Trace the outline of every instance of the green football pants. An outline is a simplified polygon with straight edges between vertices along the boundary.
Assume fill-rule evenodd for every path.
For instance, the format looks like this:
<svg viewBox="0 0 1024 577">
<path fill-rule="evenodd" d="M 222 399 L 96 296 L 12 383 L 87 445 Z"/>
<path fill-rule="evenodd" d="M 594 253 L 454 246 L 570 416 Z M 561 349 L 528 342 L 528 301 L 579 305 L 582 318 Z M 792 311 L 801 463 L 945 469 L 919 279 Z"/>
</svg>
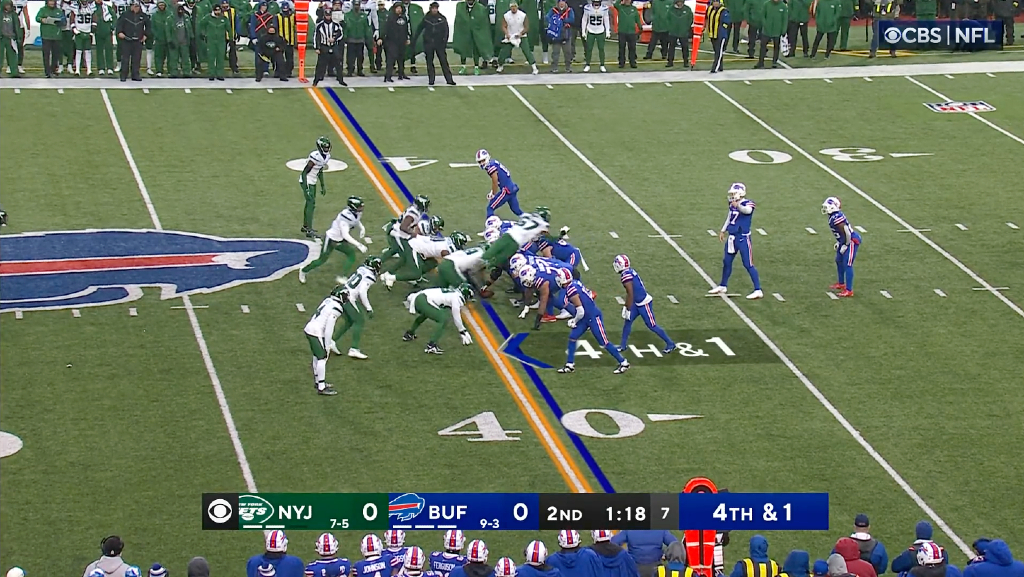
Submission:
<svg viewBox="0 0 1024 577">
<path fill-rule="evenodd" d="M 208 43 L 208 56 L 207 61 L 209 70 L 208 71 L 210 78 L 224 78 L 224 63 L 226 51 L 226 43 Z M 310 211 L 310 221 L 312 217 L 312 211 Z"/>
<path fill-rule="evenodd" d="M 418 314 L 409 331 L 410 333 L 414 334 L 421 324 L 428 319 L 435 321 L 437 325 L 431 337 L 429 342 L 434 344 L 438 343 L 447 325 L 451 320 L 451 315 L 448 311 L 434 306 L 429 303 L 425 295 L 421 294 L 416 297 L 414 304 L 415 309 Z"/>
<path fill-rule="evenodd" d="M 456 269 L 454 262 L 448 259 L 443 259 L 437 268 L 439 279 L 438 286 L 445 288 L 453 288 L 458 287 L 461 283 L 466 282 Z"/>
<path fill-rule="evenodd" d="M 507 58 L 511 57 L 514 46 L 510 43 L 502 43 L 498 54 L 499 65 L 503 63 Z M 535 60 L 532 52 L 532 48 L 524 37 L 519 47 L 529 64 L 535 64 Z"/>
<path fill-rule="evenodd" d="M 407 239 L 395 239 L 400 245 L 397 259 L 390 261 L 388 265 L 384 268 L 385 272 L 393 273 L 407 266 L 411 266 L 415 265 L 416 257 L 413 250 L 410 246 Z"/>
<path fill-rule="evenodd" d="M 347 276 L 351 271 L 356 260 L 357 254 L 355 247 L 345 241 L 335 241 L 327 238 L 319 257 L 301 269 L 304 273 L 308 273 L 327 262 L 333 252 L 338 251 L 346 254 L 346 259 L 342 267 L 342 274 Z"/>
<path fill-rule="evenodd" d="M 403 281 L 414 281 L 424 276 L 429 272 L 438 267 L 438 261 L 433 258 L 425 258 L 420 255 L 414 253 L 414 257 L 413 266 L 406 267 L 405 272 L 398 268 L 399 272 L 396 276 L 396 280 Z"/>
<path fill-rule="evenodd" d="M 328 355 L 324 345 L 320 338 L 307 334 L 306 335 L 311 351 L 314 357 L 319 360 L 326 359 Z"/>
<path fill-rule="evenodd" d="M 584 44 L 585 58 L 585 63 L 588 67 L 591 62 L 591 58 L 594 45 L 596 43 L 598 49 L 599 61 L 600 66 L 604 66 L 605 62 L 605 36 L 601 34 L 588 34 Z"/>
<path fill-rule="evenodd" d="M 361 335 L 365 322 L 365 314 L 357 303 L 347 302 L 342 305 L 344 316 L 344 320 L 343 324 L 337 327 L 333 336 L 335 343 L 351 329 L 352 331 L 352 341 L 351 348 L 359 349 L 360 345 Z"/>
<path fill-rule="evenodd" d="M 300 186 L 303 192 L 305 202 L 303 216 L 303 227 L 311 229 L 313 225 L 313 219 L 315 207 L 316 193 L 316 182 L 309 184 L 302 184 L 300 181 Z M 223 57 L 220 64 L 223 68 Z"/>
<path fill-rule="evenodd" d="M 165 63 L 167 64 L 168 72 L 170 72 L 170 60 L 168 43 L 164 41 L 154 43 L 154 57 L 155 61 L 154 66 L 155 71 L 160 74 L 164 73 Z"/>
<path fill-rule="evenodd" d="M 481 255 L 487 266 L 492 268 L 504 265 L 519 249 L 519 245 L 517 241 L 508 234 L 504 234 Z"/>
<path fill-rule="evenodd" d="M 113 69 L 115 64 L 113 58 L 113 39 L 109 36 L 97 35 L 95 45 L 96 61 L 97 69 L 102 70 Z"/>
</svg>

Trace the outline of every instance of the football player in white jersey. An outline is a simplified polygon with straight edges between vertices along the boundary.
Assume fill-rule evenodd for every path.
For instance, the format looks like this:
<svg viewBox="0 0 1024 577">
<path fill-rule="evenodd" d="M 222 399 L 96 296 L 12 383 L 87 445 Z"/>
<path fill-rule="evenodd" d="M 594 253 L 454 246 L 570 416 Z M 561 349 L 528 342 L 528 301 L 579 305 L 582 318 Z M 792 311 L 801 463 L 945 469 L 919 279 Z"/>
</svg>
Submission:
<svg viewBox="0 0 1024 577">
<path fill-rule="evenodd" d="M 74 41 L 75 51 L 73 63 L 75 76 L 81 76 L 81 67 L 84 60 L 87 76 L 91 75 L 93 34 L 93 15 L 95 8 L 94 2 L 86 0 L 79 0 L 73 10 L 72 31 L 74 35 Z"/>
<path fill-rule="evenodd" d="M 418 315 L 410 329 L 403 336 L 403 341 L 411 341 L 418 337 L 414 334 L 420 325 L 428 319 L 433 320 L 437 325 L 424 351 L 429 354 L 444 354 L 437 344 L 449 322 L 453 321 L 459 333 L 463 346 L 472 344 L 472 338 L 464 324 L 461 315 L 462 309 L 472 297 L 473 293 L 472 287 L 468 283 L 464 283 L 455 288 L 430 288 L 410 294 L 404 302 L 410 313 Z M 450 315 L 444 310 L 450 308 Z"/>
<path fill-rule="evenodd" d="M 414 259 L 413 252 L 409 244 L 409 240 L 422 233 L 421 222 L 429 209 L 430 201 L 428 197 L 421 195 L 414 198 L 413 204 L 409 205 L 396 222 L 390 225 L 389 240 L 389 250 L 385 252 L 384 259 L 394 256 L 398 258 L 387 263 L 383 270 L 388 273 L 393 273 L 408 265 L 413 264 Z"/>
<path fill-rule="evenodd" d="M 483 258 L 484 249 L 480 247 L 473 247 L 456 251 L 444 257 L 438 267 L 439 284 L 443 287 L 454 288 L 467 282 L 472 286 L 479 287 L 481 282 L 480 277 L 486 268 Z"/>
<path fill-rule="evenodd" d="M 25 69 L 23 65 L 25 50 L 25 43 L 26 33 L 31 31 L 32 21 L 30 18 L 28 10 L 28 0 L 13 0 L 13 5 L 17 18 L 19 18 L 21 26 L 19 27 L 16 47 L 18 56 L 17 61 L 17 70 L 18 74 L 25 74 Z"/>
<path fill-rule="evenodd" d="M 600 72 L 607 72 L 605 65 L 605 40 L 611 35 L 611 21 L 608 7 L 603 5 L 602 0 L 593 0 L 583 8 L 583 20 L 581 28 L 584 39 L 585 61 L 583 72 L 589 72 L 593 49 L 595 42 L 598 49 Z"/>
<path fill-rule="evenodd" d="M 336 322 L 343 314 L 342 306 L 347 298 L 346 287 L 339 285 L 332 290 L 330 296 L 323 300 L 312 317 L 304 327 L 304 332 L 310 345 L 313 357 L 312 366 L 315 387 L 319 395 L 336 395 L 337 391 L 325 381 L 328 352 L 333 343 L 331 337 L 334 331 Z"/>
<path fill-rule="evenodd" d="M 347 331 L 352 330 L 352 344 L 347 353 L 350 358 L 364 359 L 368 357 L 360 351 L 359 344 L 366 317 L 373 318 L 374 312 L 368 298 L 368 289 L 375 284 L 381 267 L 381 261 L 379 257 L 369 257 L 347 280 L 342 277 L 337 278 L 338 282 L 343 282 L 346 290 L 347 298 L 342 306 L 345 321 L 333 333 L 329 349 L 336 354 L 340 354 L 336 343 Z"/>
<path fill-rule="evenodd" d="M 298 271 L 300 283 L 306 283 L 306 275 L 326 262 L 334 251 L 339 251 L 345 254 L 346 259 L 342 267 L 342 275 L 347 276 L 355 263 L 357 251 L 365 254 L 368 248 L 357 239 L 365 239 L 365 226 L 360 222 L 364 207 L 364 201 L 359 196 L 350 196 L 347 201 L 347 206 L 339 213 L 326 233 L 324 242 L 320 256 Z M 353 229 L 359 229 L 356 237 L 351 236 Z"/>
<path fill-rule="evenodd" d="M 483 258 L 489 267 L 495 268 L 504 266 L 519 249 L 549 231 L 550 211 L 545 207 L 538 207 L 534 213 L 524 213 L 516 223 L 505 233 L 495 240 L 485 251 Z"/>
<path fill-rule="evenodd" d="M 148 33 L 144 44 L 146 60 L 147 75 L 151 76 L 155 75 L 153 67 L 154 58 L 155 36 L 153 33 Z M 149 17 L 152 24 L 152 16 L 156 13 L 158 7 L 156 0 L 141 0 L 141 11 Z"/>
<path fill-rule="evenodd" d="M 387 288 L 392 288 L 396 280 L 422 282 L 428 272 L 438 267 L 447 256 L 463 249 L 469 240 L 468 236 L 456 230 L 448 237 L 433 238 L 421 234 L 409 240 L 409 245 L 413 252 L 413 267 L 408 267 L 397 275 L 390 273 L 385 273 L 381 276 Z"/>
<path fill-rule="evenodd" d="M 330 160 L 331 142 L 326 136 L 320 136 L 316 142 L 316 148 L 308 155 L 307 162 L 300 175 L 299 181 L 305 198 L 302 232 L 308 238 L 315 238 L 318 232 L 313 229 L 313 218 L 315 205 L 317 182 L 320 186 L 320 194 L 325 195 L 326 191 L 324 179 L 324 172 L 327 168 Z"/>
</svg>

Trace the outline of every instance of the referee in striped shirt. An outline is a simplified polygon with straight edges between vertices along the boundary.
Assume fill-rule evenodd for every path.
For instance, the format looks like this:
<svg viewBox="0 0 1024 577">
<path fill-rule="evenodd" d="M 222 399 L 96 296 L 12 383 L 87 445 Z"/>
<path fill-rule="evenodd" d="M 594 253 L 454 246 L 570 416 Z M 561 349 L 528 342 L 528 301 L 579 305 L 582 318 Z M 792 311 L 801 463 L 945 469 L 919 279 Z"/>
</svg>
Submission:
<svg viewBox="0 0 1024 577">
<path fill-rule="evenodd" d="M 711 5 L 707 12 L 705 29 L 714 49 L 714 57 L 710 73 L 723 72 L 724 49 L 728 39 L 730 24 L 730 16 L 728 10 L 721 5 L 721 0 L 712 0 Z"/>
</svg>

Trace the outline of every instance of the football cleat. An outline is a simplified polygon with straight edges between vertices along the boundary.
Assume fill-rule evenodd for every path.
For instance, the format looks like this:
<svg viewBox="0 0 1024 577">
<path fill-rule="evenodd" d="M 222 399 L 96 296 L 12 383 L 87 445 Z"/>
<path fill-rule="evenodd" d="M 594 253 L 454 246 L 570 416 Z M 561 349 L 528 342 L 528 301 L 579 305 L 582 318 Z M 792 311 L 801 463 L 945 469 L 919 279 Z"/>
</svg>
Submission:
<svg viewBox="0 0 1024 577">
<path fill-rule="evenodd" d="M 559 532 L 557 540 L 561 548 L 568 549 L 579 547 L 581 543 L 581 539 L 579 533 L 575 530 L 563 530 Z"/>
<path fill-rule="evenodd" d="M 841 283 L 837 282 L 829 287 L 831 291 L 832 290 L 837 290 L 841 291 L 846 289 L 845 283 Z"/>
<path fill-rule="evenodd" d="M 662 350 L 663 354 L 669 354 L 673 353 L 676 349 L 676 344 L 674 343 L 670 345 L 669 345 L 664 349 Z M 622 349 L 620 349 L 621 353 Z"/>
<path fill-rule="evenodd" d="M 837 296 L 840 297 L 844 298 L 849 297 L 853 297 L 854 295 L 854 291 L 845 289 L 840 292 L 839 292 Z"/>
<path fill-rule="evenodd" d="M 396 281 L 396 277 L 393 273 L 385 272 L 381 274 L 381 278 L 384 282 L 386 288 L 390 291 L 393 287 Z"/>
<path fill-rule="evenodd" d="M 755 300 L 763 298 L 764 294 L 761 290 L 756 290 L 746 296 L 746 299 L 751 300 Z"/>
<path fill-rule="evenodd" d="M 461 551 L 465 544 L 465 536 L 462 530 L 455 529 L 446 531 L 443 537 L 443 547 L 446 552 L 453 553 L 457 553 Z M 430 345 L 436 347 L 432 342 Z"/>
<path fill-rule="evenodd" d="M 306 274 L 301 268 L 298 272 L 298 279 L 301 284 L 305 284 L 306 282 Z"/>
<path fill-rule="evenodd" d="M 495 565 L 494 570 L 495 577 L 515 577 L 517 573 L 517 569 L 513 561 L 507 557 L 501 557 Z"/>
<path fill-rule="evenodd" d="M 321 558 L 326 558 L 333 557 L 338 552 L 339 544 L 335 536 L 330 533 L 322 533 L 317 539 L 315 546 L 317 552 Z"/>
<path fill-rule="evenodd" d="M 562 374 L 573 373 L 575 369 L 573 363 L 566 363 L 563 367 L 557 370 L 557 372 Z"/>
<path fill-rule="evenodd" d="M 478 563 L 486 563 L 489 552 L 483 540 L 474 540 L 469 543 L 466 556 L 469 562 Z"/>
<path fill-rule="evenodd" d="M 727 195 L 730 202 L 737 201 L 743 199 L 746 195 L 746 188 L 744 184 L 736 182 L 732 184 L 729 189 Z"/>
<path fill-rule="evenodd" d="M 325 396 L 333 396 L 337 394 L 337 392 L 331 384 L 325 384 L 323 388 L 317 388 L 317 394 Z"/>
<path fill-rule="evenodd" d="M 573 317 L 575 315 L 573 315 L 566 310 L 562 309 L 559 313 L 555 318 L 558 320 L 566 320 Z"/>
<path fill-rule="evenodd" d="M 366 359 L 369 357 L 363 353 L 358 349 L 354 348 L 350 348 L 347 353 L 348 357 L 356 359 Z"/>
<path fill-rule="evenodd" d="M 545 323 L 549 323 L 556 322 L 559 320 L 556 316 L 544 314 L 541 319 L 541 322 Z"/>
<path fill-rule="evenodd" d="M 834 196 L 826 198 L 822 204 L 821 210 L 822 214 L 832 214 L 841 210 L 841 202 L 839 198 Z"/>
<path fill-rule="evenodd" d="M 727 287 L 720 285 L 709 290 L 707 294 L 727 294 Z"/>
<path fill-rule="evenodd" d="M 627 361 L 618 365 L 618 366 L 613 372 L 613 374 L 621 374 L 629 370 L 630 366 L 629 362 Z"/>
<path fill-rule="evenodd" d="M 631 267 L 629 257 L 623 254 L 620 254 L 615 257 L 613 261 L 613 270 L 617 273 L 621 273 Z"/>
<path fill-rule="evenodd" d="M 372 533 L 364 536 L 361 541 L 360 546 L 360 550 L 364 558 L 382 555 L 383 545 L 379 537 Z"/>
<path fill-rule="evenodd" d="M 383 541 L 386 548 L 393 549 L 403 548 L 406 536 L 404 531 L 399 529 L 388 529 L 383 534 Z M 420 550 L 420 551 L 422 555 L 422 550 Z M 420 566 L 422 568 L 422 562 Z"/>
<path fill-rule="evenodd" d="M 406 342 L 409 342 L 416 339 L 417 337 L 415 334 L 408 331 L 406 331 L 401 339 Z"/>
<path fill-rule="evenodd" d="M 536 540 L 530 542 L 525 549 L 524 552 L 526 564 L 530 565 L 539 566 L 545 563 L 547 556 L 547 549 L 543 542 Z"/>
<path fill-rule="evenodd" d="M 430 354 L 442 355 L 444 351 L 435 344 L 433 343 L 428 343 L 427 347 L 424 350 L 425 353 Z"/>
</svg>

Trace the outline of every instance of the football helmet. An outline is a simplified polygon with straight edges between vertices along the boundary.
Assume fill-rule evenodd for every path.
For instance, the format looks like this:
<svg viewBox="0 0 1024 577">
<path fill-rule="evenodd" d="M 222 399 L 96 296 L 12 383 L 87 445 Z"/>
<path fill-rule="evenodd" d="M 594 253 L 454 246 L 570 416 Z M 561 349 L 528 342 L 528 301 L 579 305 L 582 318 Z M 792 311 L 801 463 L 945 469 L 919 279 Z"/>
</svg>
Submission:
<svg viewBox="0 0 1024 577">
<path fill-rule="evenodd" d="M 403 563 L 403 567 L 408 570 L 422 570 L 426 562 L 426 556 L 424 552 L 420 547 L 412 546 L 407 549 Z"/>
<path fill-rule="evenodd" d="M 456 288 L 461 294 L 464 300 L 467 302 L 471 301 L 473 297 L 473 290 L 472 286 L 467 283 L 462 283 Z M 464 535 L 463 538 L 464 541 Z"/>
<path fill-rule="evenodd" d="M 382 262 L 380 258 L 375 256 L 367 258 L 364 262 L 364 266 L 370 269 L 376 273 L 380 272 L 382 266 Z"/>
<path fill-rule="evenodd" d="M 455 231 L 450 235 L 450 239 L 457 250 L 462 250 L 468 243 L 470 239 L 467 235 L 459 231 Z"/>
<path fill-rule="evenodd" d="M 440 234 L 443 230 L 445 223 L 443 218 L 435 215 L 430 217 L 429 222 L 430 229 L 431 233 L 436 234 Z"/>
<path fill-rule="evenodd" d="M 501 218 L 495 215 L 492 215 L 485 220 L 485 229 L 495 228 L 499 228 L 502 222 Z"/>
<path fill-rule="evenodd" d="M 510 258 L 509 262 L 509 266 L 510 270 L 517 273 L 522 267 L 527 265 L 528 263 L 526 256 L 520 253 L 516 253 Z"/>
<path fill-rule="evenodd" d="M 541 565 L 545 563 L 548 554 L 545 544 L 537 539 L 529 543 L 525 549 L 524 553 L 526 562 L 529 565 Z"/>
<path fill-rule="evenodd" d="M 338 540 L 330 533 L 322 533 L 317 539 L 315 546 L 317 553 L 323 558 L 332 557 L 337 554 L 339 547 Z"/>
<path fill-rule="evenodd" d="M 924 542 L 917 552 L 917 558 L 918 564 L 922 566 L 935 565 L 943 563 L 944 557 L 942 548 L 933 542 Z"/>
<path fill-rule="evenodd" d="M 532 287 L 536 279 L 537 270 L 533 266 L 527 265 L 523 265 L 519 270 L 518 274 L 520 283 L 525 287 Z"/>
<path fill-rule="evenodd" d="M 474 540 L 469 543 L 467 550 L 467 557 L 470 562 L 481 563 L 486 563 L 489 552 L 485 543 L 481 540 Z"/>
<path fill-rule="evenodd" d="M 360 546 L 360 550 L 364 558 L 381 555 L 383 548 L 383 544 L 379 537 L 372 533 L 364 536 L 361 541 Z"/>
<path fill-rule="evenodd" d="M 559 287 L 564 287 L 571 283 L 573 279 L 571 274 L 569 270 L 565 268 L 562 268 L 557 271 L 555 279 L 556 283 Z"/>
<path fill-rule="evenodd" d="M 487 243 L 492 244 L 498 240 L 501 236 L 501 231 L 497 228 L 487 229 L 484 233 L 484 238 Z"/>
<path fill-rule="evenodd" d="M 568 549 L 579 547 L 581 543 L 581 538 L 578 531 L 569 529 L 571 530 L 563 530 L 559 532 L 558 538 L 558 542 L 561 548 Z"/>
<path fill-rule="evenodd" d="M 419 211 L 423 212 L 427 212 L 429 208 L 430 202 L 429 198 L 424 195 L 417 195 L 414 200 L 414 204 Z"/>
<path fill-rule="evenodd" d="M 265 541 L 265 552 L 276 552 L 283 553 L 287 552 L 288 540 L 284 532 L 280 530 L 273 530 L 266 534 Z"/>
<path fill-rule="evenodd" d="M 489 152 L 485 149 L 479 149 L 476 153 L 476 161 L 478 165 L 482 168 L 484 168 L 491 158 Z"/>
<path fill-rule="evenodd" d="M 495 577 L 515 577 L 517 572 L 514 562 L 509 557 L 502 557 L 496 562 L 494 569 Z"/>
<path fill-rule="evenodd" d="M 316 141 L 316 146 L 317 150 L 323 154 L 329 154 L 332 146 L 331 141 L 325 136 L 320 136 Z"/>
<path fill-rule="evenodd" d="M 730 202 L 737 201 L 743 199 L 746 195 L 746 188 L 744 184 L 736 182 L 731 185 L 728 191 L 728 199 Z"/>
<path fill-rule="evenodd" d="M 445 551 L 451 553 L 457 553 L 461 551 L 465 544 L 465 536 L 462 530 L 455 529 L 446 531 L 443 538 L 443 546 Z"/>
<path fill-rule="evenodd" d="M 383 542 L 385 547 L 393 549 L 403 548 L 406 536 L 404 531 L 399 529 L 388 529 L 383 534 Z"/>
<path fill-rule="evenodd" d="M 550 211 L 549 207 L 541 206 L 536 208 L 535 213 L 542 218 L 545 222 L 550 223 L 551 219 Z"/>
<path fill-rule="evenodd" d="M 347 206 L 353 211 L 357 213 L 362 212 L 364 206 L 364 202 L 362 198 L 358 196 L 350 196 L 347 200 Z"/>
<path fill-rule="evenodd" d="M 830 215 L 841 210 L 841 200 L 837 197 L 832 196 L 825 199 L 822 204 L 821 210 L 822 214 Z"/>
<path fill-rule="evenodd" d="M 621 273 L 627 269 L 631 266 L 629 258 L 625 254 L 620 254 L 615 257 L 613 261 L 613 270 L 617 273 Z"/>
<path fill-rule="evenodd" d="M 610 541 L 612 537 L 612 532 L 607 530 L 592 530 L 592 538 L 595 543 Z"/>
<path fill-rule="evenodd" d="M 341 284 L 334 286 L 330 294 L 330 297 L 339 302 L 343 303 L 346 301 L 347 293 L 346 287 Z M 344 280 L 343 276 L 340 280 Z"/>
</svg>

